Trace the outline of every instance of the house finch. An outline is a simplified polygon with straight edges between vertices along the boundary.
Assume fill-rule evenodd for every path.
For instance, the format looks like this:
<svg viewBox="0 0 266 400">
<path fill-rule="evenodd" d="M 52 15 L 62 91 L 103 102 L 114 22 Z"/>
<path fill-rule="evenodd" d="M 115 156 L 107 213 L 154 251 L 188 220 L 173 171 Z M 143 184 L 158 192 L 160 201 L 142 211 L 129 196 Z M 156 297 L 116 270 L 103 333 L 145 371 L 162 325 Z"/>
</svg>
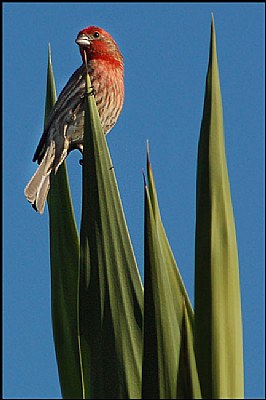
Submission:
<svg viewBox="0 0 266 400">
<path fill-rule="evenodd" d="M 109 33 L 98 27 L 91 26 L 80 31 L 76 40 L 82 57 L 83 63 L 72 75 L 59 96 L 52 110 L 33 158 L 40 165 L 23 192 L 36 211 L 43 213 L 46 200 L 50 186 L 51 172 L 53 176 L 70 151 L 74 149 L 83 150 L 84 106 L 84 99 L 86 75 L 86 69 L 88 69 L 102 127 L 105 134 L 109 132 L 115 124 L 122 109 L 124 98 L 124 84 L 123 80 L 124 74 L 123 58 L 115 42 Z"/>
</svg>

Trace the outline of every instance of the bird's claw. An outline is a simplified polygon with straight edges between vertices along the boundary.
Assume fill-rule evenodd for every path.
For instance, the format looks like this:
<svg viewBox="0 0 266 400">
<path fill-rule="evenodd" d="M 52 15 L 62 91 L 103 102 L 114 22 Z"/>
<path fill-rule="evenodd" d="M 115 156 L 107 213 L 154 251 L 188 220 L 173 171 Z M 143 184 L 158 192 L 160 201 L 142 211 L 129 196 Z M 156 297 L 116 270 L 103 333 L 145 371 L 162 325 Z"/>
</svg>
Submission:
<svg viewBox="0 0 266 400">
<path fill-rule="evenodd" d="M 92 86 L 90 87 L 88 93 L 87 91 L 80 97 L 83 98 L 91 96 L 95 96 L 96 93 L 94 88 Z"/>
<path fill-rule="evenodd" d="M 96 93 L 94 88 L 91 86 L 90 89 L 91 89 L 90 93 L 87 93 L 91 96 L 95 96 Z"/>
</svg>

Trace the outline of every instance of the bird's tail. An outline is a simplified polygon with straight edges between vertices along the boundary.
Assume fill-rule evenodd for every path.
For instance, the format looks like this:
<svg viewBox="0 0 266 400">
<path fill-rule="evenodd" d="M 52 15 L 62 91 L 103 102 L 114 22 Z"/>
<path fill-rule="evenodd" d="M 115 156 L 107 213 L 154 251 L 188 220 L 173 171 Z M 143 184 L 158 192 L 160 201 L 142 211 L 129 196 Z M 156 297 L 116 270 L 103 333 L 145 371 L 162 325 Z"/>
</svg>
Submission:
<svg viewBox="0 0 266 400">
<path fill-rule="evenodd" d="M 50 186 L 51 172 L 56 172 L 58 165 L 55 171 L 53 167 L 54 155 L 51 158 L 51 150 L 52 150 L 49 146 L 37 170 L 28 183 L 24 190 L 24 193 L 28 201 L 32 204 L 33 208 L 41 214 L 43 214 L 45 204 L 49 190 Z"/>
</svg>

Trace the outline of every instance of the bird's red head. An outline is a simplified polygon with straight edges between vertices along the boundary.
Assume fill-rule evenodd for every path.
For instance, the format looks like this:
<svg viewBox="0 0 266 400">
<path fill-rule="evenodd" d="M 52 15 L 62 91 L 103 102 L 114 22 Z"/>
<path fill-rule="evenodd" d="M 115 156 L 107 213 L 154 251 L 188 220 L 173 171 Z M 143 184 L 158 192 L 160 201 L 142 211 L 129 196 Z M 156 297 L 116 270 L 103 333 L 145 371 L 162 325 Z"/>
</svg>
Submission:
<svg viewBox="0 0 266 400">
<path fill-rule="evenodd" d="M 108 62 L 118 67 L 123 68 L 123 58 L 121 53 L 116 43 L 110 34 L 98 27 L 91 26 L 84 29 L 79 32 L 75 42 L 79 45 L 81 55 L 84 63 L 85 59 L 84 53 L 85 51 L 88 60 L 100 59 Z"/>
</svg>

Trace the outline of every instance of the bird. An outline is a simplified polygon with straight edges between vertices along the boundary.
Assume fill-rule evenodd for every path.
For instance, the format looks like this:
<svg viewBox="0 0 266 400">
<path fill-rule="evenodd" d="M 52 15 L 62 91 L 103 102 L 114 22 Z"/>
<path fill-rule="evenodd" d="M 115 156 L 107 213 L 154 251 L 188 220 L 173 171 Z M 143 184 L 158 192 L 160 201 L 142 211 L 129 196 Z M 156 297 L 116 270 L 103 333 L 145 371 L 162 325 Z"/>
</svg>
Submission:
<svg viewBox="0 0 266 400">
<path fill-rule="evenodd" d="M 33 162 L 38 162 L 39 166 L 24 190 L 24 194 L 35 210 L 41 214 L 43 214 L 47 197 L 51 184 L 51 177 L 57 173 L 59 167 L 71 151 L 75 149 L 83 151 L 84 109 L 84 104 L 86 80 L 86 74 L 89 73 L 94 96 L 104 134 L 109 133 L 116 123 L 122 109 L 124 101 L 124 62 L 123 57 L 115 41 L 110 34 L 103 29 L 95 26 L 90 26 L 79 31 L 75 41 L 78 46 L 82 59 L 82 64 L 71 76 L 59 96 L 51 111 L 33 158 Z"/>
</svg>

